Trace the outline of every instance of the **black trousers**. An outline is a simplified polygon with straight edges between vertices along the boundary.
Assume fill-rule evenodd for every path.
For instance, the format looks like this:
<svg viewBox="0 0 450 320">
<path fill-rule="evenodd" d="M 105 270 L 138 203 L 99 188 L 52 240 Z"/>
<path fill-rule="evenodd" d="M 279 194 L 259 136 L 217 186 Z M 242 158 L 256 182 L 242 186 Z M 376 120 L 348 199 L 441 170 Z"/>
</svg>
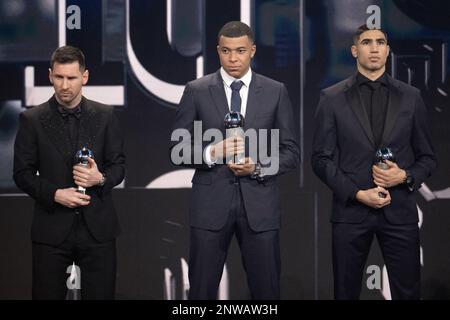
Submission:
<svg viewBox="0 0 450 320">
<path fill-rule="evenodd" d="M 67 238 L 61 245 L 55 246 L 33 242 L 32 245 L 32 299 L 60 300 L 65 299 L 68 287 L 66 283 L 70 275 L 66 270 L 74 262 L 80 268 L 81 286 L 81 299 L 114 299 L 116 271 L 116 247 L 115 240 L 103 243 L 96 241 L 92 236 L 84 220 L 82 212 L 79 214 L 75 214 L 73 226 Z"/>
<path fill-rule="evenodd" d="M 232 205 L 227 223 L 221 230 L 215 231 L 200 229 L 191 227 L 190 240 L 189 273 L 190 286 L 189 299 L 217 300 L 218 289 L 231 240 L 235 234 L 240 247 L 243 265 L 247 275 L 247 279 L 252 299 L 279 299 L 280 295 L 279 279 L 280 275 L 280 262 L 279 233 L 277 229 L 263 232 L 254 232 L 249 226 L 243 202 L 239 184 L 235 183 Z"/>
<path fill-rule="evenodd" d="M 419 229 L 417 224 L 392 225 L 385 218 L 383 210 L 373 209 L 361 224 L 332 223 L 333 250 L 334 294 L 336 299 L 359 299 L 360 295 L 364 269 L 371 246 L 374 235 L 376 236 L 387 268 L 392 299 L 396 300 L 403 299 L 420 299 L 420 248 Z"/>
</svg>

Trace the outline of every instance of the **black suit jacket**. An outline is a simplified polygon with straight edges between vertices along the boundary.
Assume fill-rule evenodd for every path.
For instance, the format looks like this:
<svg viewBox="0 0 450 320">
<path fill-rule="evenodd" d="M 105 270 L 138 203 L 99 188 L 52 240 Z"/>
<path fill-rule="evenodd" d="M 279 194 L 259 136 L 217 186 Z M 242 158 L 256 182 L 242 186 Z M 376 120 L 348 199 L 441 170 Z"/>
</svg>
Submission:
<svg viewBox="0 0 450 320">
<path fill-rule="evenodd" d="M 49 101 L 24 112 L 20 116 L 19 128 L 15 143 L 14 166 L 14 179 L 18 187 L 35 199 L 34 213 L 31 234 L 32 240 L 37 242 L 56 245 L 62 242 L 70 232 L 75 212 L 71 209 L 54 202 L 54 195 L 57 189 L 76 187 L 73 180 L 72 167 L 74 163 L 74 153 L 64 126 L 63 120 L 57 110 L 57 101 L 53 96 Z M 103 187 L 95 186 L 87 189 L 87 194 L 91 196 L 91 201 L 89 205 L 82 208 L 88 227 L 96 239 L 102 242 L 114 239 L 119 233 L 119 227 L 116 214 L 111 197 L 111 189 L 123 180 L 125 171 L 124 163 L 123 140 L 118 123 L 113 113 L 113 108 L 87 99 L 82 97 L 82 109 L 79 128 L 78 150 L 85 146 L 93 151 L 93 155 L 100 172 L 106 173 L 106 182 Z"/>
<path fill-rule="evenodd" d="M 280 225 L 280 203 L 278 186 L 276 184 L 276 176 L 295 168 L 299 162 L 299 150 L 296 135 L 292 108 L 286 88 L 283 84 L 253 72 L 251 83 L 249 88 L 244 131 L 250 128 L 257 129 L 279 129 L 279 143 L 280 147 L 279 170 L 276 174 L 266 177 L 265 182 L 259 182 L 248 177 L 240 178 L 241 191 L 250 227 L 255 231 L 278 229 Z M 223 227 L 227 221 L 231 206 L 234 176 L 230 169 L 225 165 L 217 165 L 210 167 L 203 161 L 203 154 L 205 147 L 212 142 L 206 141 L 192 147 L 190 156 L 192 163 L 183 162 L 182 165 L 196 168 L 193 180 L 190 214 L 190 226 L 212 230 L 217 230 Z M 224 119 L 229 110 L 222 78 L 219 71 L 187 84 L 176 114 L 174 129 L 186 129 L 193 135 L 193 121 L 202 121 L 202 133 L 211 128 L 220 129 L 225 139 Z M 195 155 L 202 160 L 201 164 L 194 165 L 193 161 Z M 192 143 L 189 141 L 181 141 L 181 145 Z M 172 149 L 178 142 L 172 142 Z M 265 154 L 266 150 L 261 149 L 261 153 Z M 253 159 L 258 161 L 263 159 Z"/>
<path fill-rule="evenodd" d="M 371 209 L 352 198 L 356 191 L 373 188 L 372 166 L 376 149 L 369 119 L 362 105 L 355 75 L 322 91 L 320 100 L 315 116 L 315 126 L 313 143 L 312 166 L 315 173 L 333 192 L 332 222 L 361 222 Z M 429 176 L 436 165 L 436 161 L 431 142 L 427 119 L 427 111 L 418 89 L 388 76 L 390 87 L 388 106 L 381 146 L 392 148 L 399 167 L 410 171 L 415 181 L 415 188 L 418 189 L 423 181 Z M 384 207 L 386 218 L 393 224 L 413 223 L 418 221 L 415 195 L 405 183 L 389 189 L 392 200 L 390 205 Z"/>
</svg>

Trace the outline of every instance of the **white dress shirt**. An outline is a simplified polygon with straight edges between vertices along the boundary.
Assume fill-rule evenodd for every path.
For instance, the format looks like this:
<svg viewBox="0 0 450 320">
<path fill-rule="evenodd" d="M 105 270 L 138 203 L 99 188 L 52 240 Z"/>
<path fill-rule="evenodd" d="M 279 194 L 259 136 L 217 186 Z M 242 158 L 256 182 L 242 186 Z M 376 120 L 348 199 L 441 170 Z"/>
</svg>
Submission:
<svg viewBox="0 0 450 320">
<path fill-rule="evenodd" d="M 252 72 L 250 68 L 247 72 L 242 78 L 238 79 L 235 78 L 226 73 L 222 66 L 220 70 L 221 78 L 222 76 L 225 91 L 227 99 L 228 107 L 231 111 L 231 100 L 232 90 L 230 86 L 234 81 L 238 80 L 242 81 L 244 85 L 240 88 L 241 106 L 241 114 L 245 117 L 248 97 L 248 93 L 250 84 L 252 77 Z"/>
<path fill-rule="evenodd" d="M 221 67 L 220 72 L 222 78 L 228 106 L 229 110 L 231 110 L 231 100 L 232 90 L 230 86 L 234 81 L 239 80 L 243 82 L 243 85 L 240 90 L 241 104 L 241 109 L 240 113 L 245 117 L 247 105 L 249 88 L 251 82 L 252 76 L 252 72 L 251 67 L 244 76 L 239 79 L 235 78 L 231 76 Z M 210 150 L 212 145 L 210 144 L 205 148 L 205 152 L 204 157 L 206 163 L 211 166 L 216 163 L 216 159 L 211 159 Z"/>
</svg>

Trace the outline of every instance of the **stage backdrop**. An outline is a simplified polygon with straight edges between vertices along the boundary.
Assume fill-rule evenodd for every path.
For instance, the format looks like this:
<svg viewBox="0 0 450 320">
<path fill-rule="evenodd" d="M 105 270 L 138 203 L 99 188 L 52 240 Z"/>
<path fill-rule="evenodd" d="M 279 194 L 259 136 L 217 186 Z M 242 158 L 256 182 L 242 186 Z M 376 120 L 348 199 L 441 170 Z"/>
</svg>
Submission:
<svg viewBox="0 0 450 320">
<path fill-rule="evenodd" d="M 113 105 L 122 127 L 126 145 L 127 173 L 125 181 L 114 190 L 114 200 L 118 208 L 122 230 L 118 243 L 117 299 L 185 299 L 188 290 L 187 271 L 189 225 L 187 217 L 192 171 L 170 165 L 168 146 L 175 112 L 186 82 L 216 71 L 219 67 L 216 49 L 216 35 L 222 25 L 229 20 L 243 20 L 255 29 L 257 50 L 252 69 L 286 84 L 292 101 L 300 142 L 302 163 L 299 169 L 280 178 L 283 215 L 281 235 L 282 261 L 282 299 L 332 299 L 331 232 L 329 221 L 331 193 L 312 173 L 310 163 L 313 114 L 317 104 L 320 90 L 355 73 L 355 62 L 350 53 L 351 37 L 355 29 L 379 11 L 382 27 L 388 31 L 391 50 L 388 72 L 393 76 L 420 88 L 429 111 L 439 168 L 422 188 L 418 197 L 422 245 L 423 299 L 450 299 L 450 209 L 450 138 L 449 68 L 450 6 L 444 1 L 395 0 L 377 1 L 353 0 L 293 0 L 275 1 L 253 0 L 148 0 L 87 0 L 81 1 L 59 0 L 2 0 L 0 7 L 0 299 L 27 299 L 31 297 L 31 257 L 30 230 L 33 201 L 17 189 L 12 179 L 13 146 L 20 112 L 47 100 L 52 93 L 48 78 L 48 61 L 53 50 L 61 45 L 68 44 L 80 47 L 86 55 L 91 78 L 84 90 L 86 97 Z M 220 290 L 220 299 L 246 299 L 249 295 L 237 245 L 234 239 L 228 258 Z M 390 298 L 382 258 L 375 241 L 363 280 L 362 299 Z"/>
</svg>

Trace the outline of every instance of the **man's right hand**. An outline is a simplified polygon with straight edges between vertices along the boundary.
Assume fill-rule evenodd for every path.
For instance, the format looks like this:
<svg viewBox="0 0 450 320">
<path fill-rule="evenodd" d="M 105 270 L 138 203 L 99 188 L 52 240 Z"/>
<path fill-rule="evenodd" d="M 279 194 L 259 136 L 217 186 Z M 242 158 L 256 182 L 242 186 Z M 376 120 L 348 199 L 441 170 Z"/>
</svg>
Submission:
<svg viewBox="0 0 450 320">
<path fill-rule="evenodd" d="M 244 141 L 242 137 L 236 136 L 238 137 L 230 137 L 212 146 L 210 150 L 211 158 L 214 159 L 221 159 L 231 157 L 237 154 L 245 152 L 245 148 Z"/>
<path fill-rule="evenodd" d="M 55 192 L 54 201 L 66 207 L 70 208 L 74 208 L 82 206 L 86 206 L 89 205 L 91 197 L 88 195 L 77 192 L 75 188 L 67 188 L 65 189 L 59 189 Z"/>
<path fill-rule="evenodd" d="M 390 194 L 388 190 L 387 190 L 382 187 L 376 187 L 371 189 L 363 190 L 358 191 L 356 195 L 356 199 L 360 202 L 370 207 L 377 209 L 381 208 L 390 204 L 391 200 Z M 379 196 L 379 193 L 382 193 L 387 196 L 383 198 Z"/>
</svg>

